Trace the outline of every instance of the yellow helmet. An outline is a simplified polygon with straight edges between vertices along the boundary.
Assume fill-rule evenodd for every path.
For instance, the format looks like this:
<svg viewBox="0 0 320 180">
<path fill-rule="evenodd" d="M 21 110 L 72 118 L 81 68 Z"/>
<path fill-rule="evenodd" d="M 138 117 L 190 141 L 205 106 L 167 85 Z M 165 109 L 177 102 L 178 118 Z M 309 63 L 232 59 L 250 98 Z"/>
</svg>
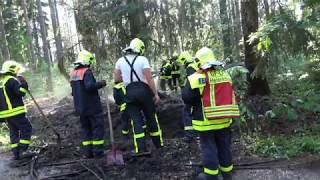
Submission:
<svg viewBox="0 0 320 180">
<path fill-rule="evenodd" d="M 78 55 L 77 59 L 74 63 L 74 64 L 87 65 L 91 65 L 96 62 L 95 56 L 94 54 L 86 50 L 82 50 Z"/>
<path fill-rule="evenodd" d="M 178 62 L 182 64 L 184 64 L 189 61 L 191 60 L 189 59 L 193 59 L 192 58 L 191 54 L 187 51 L 183 51 L 179 56 L 178 58 Z"/>
<path fill-rule="evenodd" d="M 197 52 L 195 56 L 199 61 L 200 65 L 201 66 L 205 68 L 209 67 L 210 66 L 211 68 L 212 64 L 214 66 L 220 66 L 224 64 L 219 61 L 217 61 L 215 56 L 212 50 L 207 47 L 204 47 L 197 51 Z"/>
<path fill-rule="evenodd" d="M 1 73 L 6 73 L 19 74 L 17 73 L 22 72 L 24 71 L 24 67 L 19 63 L 16 63 L 18 62 L 11 60 L 7 60 L 9 61 L 5 61 L 2 66 Z"/>
<path fill-rule="evenodd" d="M 129 50 L 131 50 L 136 53 L 140 53 L 138 54 L 143 55 L 145 50 L 145 46 L 143 41 L 138 38 L 134 38 L 130 43 L 130 45 L 122 51 L 126 51 L 125 52 Z"/>
</svg>

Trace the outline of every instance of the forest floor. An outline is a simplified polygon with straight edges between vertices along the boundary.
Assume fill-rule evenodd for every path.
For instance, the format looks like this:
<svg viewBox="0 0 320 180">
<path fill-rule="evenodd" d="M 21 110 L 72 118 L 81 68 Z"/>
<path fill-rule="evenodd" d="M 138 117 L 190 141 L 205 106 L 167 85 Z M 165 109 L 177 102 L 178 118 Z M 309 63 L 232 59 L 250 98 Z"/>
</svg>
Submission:
<svg viewBox="0 0 320 180">
<path fill-rule="evenodd" d="M 65 98 L 59 101 L 55 99 L 44 99 L 38 100 L 41 106 L 52 121 L 54 126 L 60 134 L 62 138 L 61 143 L 58 143 L 55 136 L 35 108 L 32 103 L 28 104 L 29 111 L 28 115 L 33 125 L 34 129 L 33 146 L 30 148 L 39 154 L 32 159 L 25 160 L 12 167 L 10 152 L 4 152 L 0 154 L 0 169 L 1 179 L 7 180 L 16 179 L 84 179 L 88 180 L 101 179 L 157 180 L 164 179 L 194 179 L 201 169 L 201 160 L 199 148 L 199 142 L 196 140 L 190 143 L 183 138 L 183 132 L 181 124 L 181 116 L 183 106 L 181 100 L 177 97 L 164 97 L 157 110 L 159 120 L 163 130 L 165 139 L 165 147 L 159 152 L 153 153 L 151 157 L 143 157 L 137 158 L 132 156 L 132 141 L 122 138 L 118 124 L 120 116 L 115 105 L 111 105 L 112 118 L 116 128 L 116 135 L 117 147 L 124 152 L 125 166 L 107 167 L 105 158 L 97 159 L 85 159 L 81 158 L 80 143 L 80 125 L 78 117 L 74 113 L 73 104 L 71 98 Z M 235 129 L 233 141 L 233 149 L 235 169 L 235 180 L 316 180 L 320 179 L 320 157 L 307 154 L 290 160 L 284 159 L 273 159 L 260 157 L 252 153 L 245 148 L 245 144 L 237 134 Z M 149 146 L 151 151 L 156 152 L 150 141 Z M 106 133 L 106 139 L 108 139 L 108 133 Z M 107 132 L 109 128 L 107 125 Z"/>
</svg>

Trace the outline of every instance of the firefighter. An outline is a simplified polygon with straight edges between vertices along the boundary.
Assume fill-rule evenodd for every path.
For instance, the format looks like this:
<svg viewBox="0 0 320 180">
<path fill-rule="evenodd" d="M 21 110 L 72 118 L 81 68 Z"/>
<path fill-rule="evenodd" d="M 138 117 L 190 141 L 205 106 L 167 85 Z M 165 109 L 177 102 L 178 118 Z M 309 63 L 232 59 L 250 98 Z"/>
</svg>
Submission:
<svg viewBox="0 0 320 180">
<path fill-rule="evenodd" d="M 121 131 L 123 136 L 127 138 L 128 135 L 130 130 L 130 125 L 131 121 L 128 113 L 126 111 L 125 113 L 126 105 L 125 99 L 126 91 L 126 90 L 123 82 L 119 82 L 114 84 L 113 93 L 115 102 L 118 106 L 121 113 L 121 123 L 122 129 Z M 143 129 L 146 129 L 146 126 L 144 122 L 143 127 Z"/>
<path fill-rule="evenodd" d="M 123 50 L 124 56 L 117 60 L 114 72 L 114 76 L 115 82 L 123 82 L 126 89 L 126 111 L 129 115 L 132 120 L 133 137 L 136 156 L 141 156 L 146 155 L 151 153 L 147 149 L 146 144 L 145 133 L 143 127 L 143 117 L 141 112 L 142 110 L 146 120 L 147 128 L 153 142 L 156 148 L 161 148 L 163 145 L 162 132 L 159 124 L 158 119 L 156 114 L 155 105 L 159 103 L 160 99 L 155 86 L 154 80 L 152 77 L 151 68 L 149 62 L 147 58 L 143 56 L 145 49 L 144 43 L 140 39 L 136 38 L 131 41 L 129 46 Z"/>
<path fill-rule="evenodd" d="M 84 157 L 89 158 L 98 158 L 104 156 L 104 133 L 105 135 L 103 112 L 101 104 L 100 97 L 97 90 L 106 86 L 106 81 L 104 80 L 97 82 L 90 67 L 95 61 L 95 55 L 83 49 L 78 55 L 77 59 L 74 63 L 74 70 L 70 74 L 70 79 L 72 90 L 72 94 L 74 101 L 75 110 L 78 115 L 80 115 L 80 121 L 82 129 L 82 137 L 83 135 L 82 148 L 84 153 Z"/>
<path fill-rule="evenodd" d="M 26 108 L 24 105 L 23 98 L 28 91 L 28 84 L 25 79 L 25 78 L 21 76 L 17 76 L 18 73 L 22 71 L 23 67 L 18 63 L 14 61 L 5 61 L 2 67 L 0 78 L 0 121 L 6 121 L 8 125 L 10 132 L 10 143 L 11 150 L 13 154 L 13 160 L 17 160 L 32 156 L 33 154 L 27 151 L 30 142 L 32 131 L 32 126 L 30 122 L 26 117 Z"/>
<path fill-rule="evenodd" d="M 204 170 L 198 177 L 199 180 L 217 180 L 219 172 L 220 171 L 224 180 L 231 180 L 233 168 L 231 150 L 231 133 L 230 126 L 232 122 L 232 118 L 239 118 L 240 114 L 238 106 L 236 102 L 234 91 L 233 92 L 231 77 L 222 69 L 222 63 L 216 60 L 212 50 L 206 47 L 204 47 L 195 54 L 200 63 L 200 69 L 189 77 L 185 87 L 182 92 L 182 96 L 185 102 L 193 104 L 193 117 L 192 124 L 194 129 L 199 132 Z"/>
<path fill-rule="evenodd" d="M 180 83 L 180 75 L 181 77 L 180 71 L 180 67 L 177 61 L 178 58 L 175 54 L 170 60 L 171 64 L 172 72 L 171 70 L 172 80 L 172 84 L 173 90 L 177 91 L 178 87 L 180 85 L 179 81 Z"/>
<path fill-rule="evenodd" d="M 166 91 L 167 90 L 166 88 L 166 84 L 168 85 L 171 90 L 171 81 L 172 77 L 171 72 L 171 66 L 170 61 L 164 60 L 161 67 L 160 72 L 160 87 L 162 91 Z"/>
<path fill-rule="evenodd" d="M 185 106 L 184 107 L 184 112 L 183 119 L 185 135 L 187 141 L 190 142 L 196 137 L 196 133 L 193 128 L 192 125 L 192 114 L 191 112 L 192 108 L 192 104 L 190 104 L 186 102 L 184 102 Z M 187 77 L 191 75 L 198 70 L 198 64 L 191 55 L 188 51 L 183 51 L 179 56 L 177 61 L 186 68 L 186 75 Z"/>
<path fill-rule="evenodd" d="M 123 136 L 127 136 L 129 134 L 129 130 L 130 124 L 129 125 L 130 119 L 128 114 L 124 112 L 126 108 L 125 98 L 126 92 L 125 87 L 123 83 L 124 82 L 119 82 L 114 84 L 113 93 L 114 98 L 115 102 L 118 106 L 121 113 L 121 123 L 122 131 L 121 131 Z"/>
</svg>

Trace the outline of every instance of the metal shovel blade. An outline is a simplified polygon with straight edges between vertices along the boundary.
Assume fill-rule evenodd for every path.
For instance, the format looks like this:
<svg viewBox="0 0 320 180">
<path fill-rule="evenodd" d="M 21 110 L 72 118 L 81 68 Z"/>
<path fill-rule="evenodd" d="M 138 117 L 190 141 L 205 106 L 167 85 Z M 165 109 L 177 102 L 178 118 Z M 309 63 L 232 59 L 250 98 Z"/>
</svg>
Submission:
<svg viewBox="0 0 320 180">
<path fill-rule="evenodd" d="M 107 166 L 119 165 L 123 166 L 121 165 L 124 165 L 124 161 L 122 152 L 118 150 L 112 150 L 108 152 L 107 155 Z"/>
</svg>

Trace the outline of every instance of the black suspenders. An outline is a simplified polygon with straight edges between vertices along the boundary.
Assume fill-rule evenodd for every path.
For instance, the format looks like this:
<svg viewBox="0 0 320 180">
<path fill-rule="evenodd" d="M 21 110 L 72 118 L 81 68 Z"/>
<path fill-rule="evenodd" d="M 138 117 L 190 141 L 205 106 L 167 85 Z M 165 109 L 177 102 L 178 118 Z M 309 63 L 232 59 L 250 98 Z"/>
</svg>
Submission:
<svg viewBox="0 0 320 180">
<path fill-rule="evenodd" d="M 139 55 L 135 56 L 135 57 L 132 62 L 133 63 L 130 63 L 126 56 L 123 56 L 126 62 L 127 62 L 131 69 L 131 73 L 130 78 L 131 84 L 133 81 L 133 74 L 134 74 L 139 82 L 141 81 L 141 80 L 138 75 L 134 69 L 134 66 L 133 66 L 138 56 Z"/>
</svg>

